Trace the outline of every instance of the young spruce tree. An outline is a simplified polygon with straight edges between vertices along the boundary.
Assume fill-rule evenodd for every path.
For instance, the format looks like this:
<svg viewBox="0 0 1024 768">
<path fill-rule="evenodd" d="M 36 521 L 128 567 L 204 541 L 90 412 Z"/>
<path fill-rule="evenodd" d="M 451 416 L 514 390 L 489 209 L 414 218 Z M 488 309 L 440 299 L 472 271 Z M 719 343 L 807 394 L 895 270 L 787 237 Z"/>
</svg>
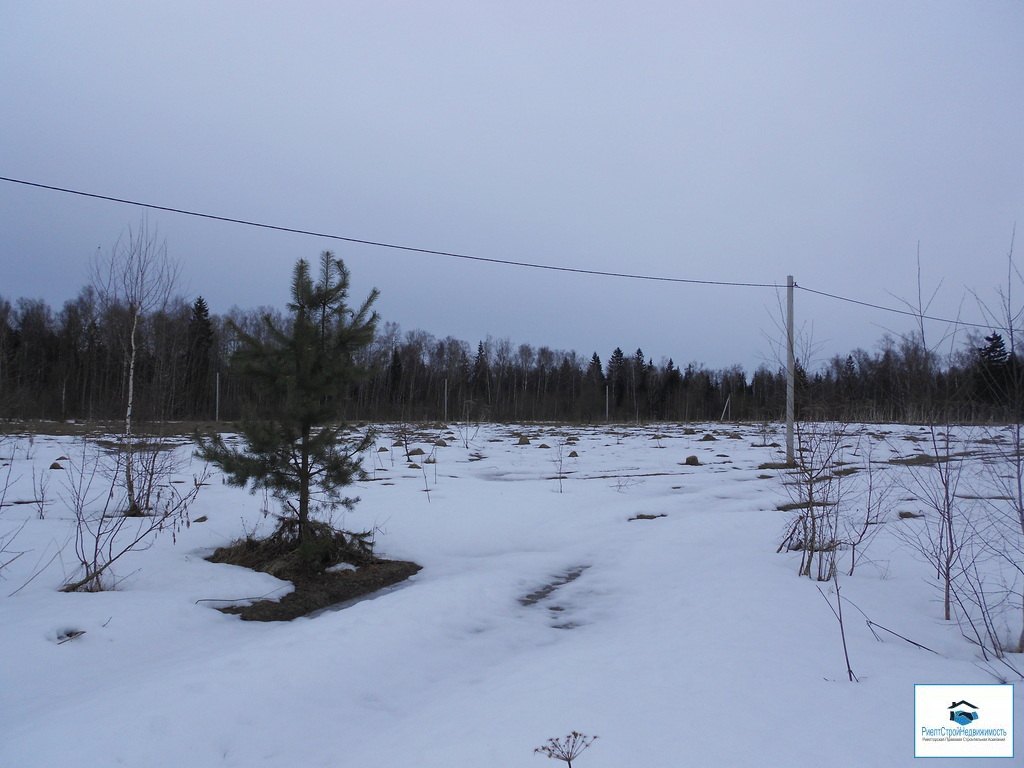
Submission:
<svg viewBox="0 0 1024 768">
<path fill-rule="evenodd" d="M 378 315 L 370 309 L 379 294 L 375 289 L 356 311 L 348 306 L 349 274 L 342 261 L 328 251 L 322 253 L 316 283 L 307 260 L 298 260 L 293 273 L 289 323 L 281 328 L 265 315 L 266 342 L 233 327 L 241 343 L 231 362 L 236 371 L 251 381 L 262 396 L 261 413 L 243 421 L 241 432 L 245 444 L 241 450 L 227 446 L 220 436 L 201 440 L 197 455 L 221 468 L 232 485 L 269 489 L 284 509 L 278 535 L 296 535 L 300 549 L 309 553 L 317 532 L 310 513 L 320 505 L 331 508 L 341 505 L 350 508 L 359 500 L 342 496 L 343 488 L 362 476 L 361 455 L 369 446 L 373 436 L 368 433 L 357 439 L 346 439 L 342 420 L 344 401 L 354 383 L 365 374 L 355 361 L 355 354 L 373 341 Z"/>
</svg>

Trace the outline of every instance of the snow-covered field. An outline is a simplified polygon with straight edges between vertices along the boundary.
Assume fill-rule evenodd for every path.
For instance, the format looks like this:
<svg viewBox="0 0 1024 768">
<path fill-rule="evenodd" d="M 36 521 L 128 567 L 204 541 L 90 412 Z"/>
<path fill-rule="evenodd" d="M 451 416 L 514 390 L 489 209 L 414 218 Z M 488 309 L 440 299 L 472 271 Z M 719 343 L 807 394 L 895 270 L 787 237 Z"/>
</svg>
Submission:
<svg viewBox="0 0 1024 768">
<path fill-rule="evenodd" d="M 374 480 L 358 485 L 358 508 L 337 521 L 352 530 L 376 528 L 380 555 L 417 561 L 424 569 L 399 589 L 341 610 L 277 625 L 245 622 L 214 610 L 224 600 L 264 596 L 289 587 L 269 576 L 203 560 L 214 549 L 263 524 L 263 497 L 224 485 L 216 471 L 191 508 L 192 526 L 118 562 L 116 591 L 64 594 L 58 588 L 74 573 L 73 526 L 62 498 L 69 471 L 48 469 L 54 460 L 81 450 L 72 437 L 17 437 L 0 444 L 0 488 L 8 484 L 0 525 L 9 557 L 23 551 L 0 575 L 0 767 L 174 767 L 553 766 L 533 749 L 572 730 L 600 737 L 573 764 L 586 768 L 645 766 L 897 766 L 913 763 L 915 683 L 993 683 L 997 681 L 954 623 L 943 622 L 932 571 L 896 537 L 897 511 L 922 509 L 902 491 L 852 577 L 841 576 L 851 666 L 861 682 L 849 683 L 836 619 L 812 580 L 796 576 L 799 552 L 775 553 L 790 514 L 776 508 L 789 500 L 779 472 L 759 468 L 782 457 L 753 425 L 567 427 L 487 425 L 416 430 L 408 447 L 424 449 L 415 469 L 387 432 L 364 461 Z M 887 459 L 922 450 L 915 427 L 854 428 L 846 461 L 872 456 L 882 473 L 912 471 Z M 864 617 L 937 652 L 928 652 L 883 631 L 876 640 Z M 1024 725 L 1024 684 L 1015 685 L 1016 723 Z"/>
</svg>

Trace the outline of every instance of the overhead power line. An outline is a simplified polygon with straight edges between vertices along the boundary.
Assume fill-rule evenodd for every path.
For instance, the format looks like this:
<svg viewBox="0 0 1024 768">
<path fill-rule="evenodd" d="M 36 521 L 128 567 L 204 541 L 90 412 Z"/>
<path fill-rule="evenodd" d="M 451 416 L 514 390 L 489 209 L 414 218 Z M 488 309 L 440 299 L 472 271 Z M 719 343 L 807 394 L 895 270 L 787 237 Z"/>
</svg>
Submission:
<svg viewBox="0 0 1024 768">
<path fill-rule="evenodd" d="M 7 177 L 0 176 L 1 181 L 83 197 L 212 220 L 276 231 L 297 234 L 374 247 L 428 255 L 442 256 L 464 260 L 551 271 L 647 281 L 718 286 L 780 289 L 786 286 L 774 283 L 705 280 L 586 269 L 486 257 L 382 242 L 240 219 L 93 193 Z M 884 306 L 810 288 L 794 283 L 794 288 L 827 298 L 887 312 L 926 320 L 977 328 L 989 329 L 991 325 L 963 321 L 926 315 L 913 311 Z"/>
<path fill-rule="evenodd" d="M 913 310 L 895 308 L 850 298 L 806 287 L 795 283 L 794 288 L 813 294 L 844 302 L 892 313 L 906 316 L 921 320 L 926 320 L 968 327 L 990 329 L 994 326 L 988 324 L 982 324 L 960 320 L 956 320 L 923 314 Z"/>
<path fill-rule="evenodd" d="M 388 243 L 245 220 L 103 195 L 6 177 L 0 177 L 2 181 L 84 197 L 230 223 L 289 233 L 298 234 L 375 247 L 489 263 L 562 272 L 651 281 L 738 287 L 777 288 L 784 287 L 771 283 L 753 283 L 730 281 L 717 281 L 646 275 L 576 268 L 477 256 Z"/>
</svg>

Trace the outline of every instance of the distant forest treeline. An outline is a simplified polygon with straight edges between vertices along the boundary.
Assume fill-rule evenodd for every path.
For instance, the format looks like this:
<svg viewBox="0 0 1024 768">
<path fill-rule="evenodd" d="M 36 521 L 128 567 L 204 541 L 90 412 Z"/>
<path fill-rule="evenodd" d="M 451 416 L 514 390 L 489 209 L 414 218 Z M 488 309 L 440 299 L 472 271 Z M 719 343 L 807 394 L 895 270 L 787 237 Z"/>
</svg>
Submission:
<svg viewBox="0 0 1024 768">
<path fill-rule="evenodd" d="M 614 422 L 636 421 L 777 420 L 784 413 L 785 381 L 783 367 L 760 366 L 750 377 L 739 365 L 720 370 L 663 359 L 657 364 L 639 348 L 629 354 L 616 347 L 606 359 L 488 338 L 474 345 L 451 337 L 439 339 L 421 330 L 403 332 L 396 323 L 384 322 L 360 361 L 369 372 L 353 392 L 338 394 L 348 399 L 347 418 L 354 421 L 397 421 L 452 420 Z M 950 422 L 1001 421 L 1017 417 L 1008 407 L 1009 382 L 1019 370 L 998 334 L 969 340 L 959 352 L 940 360 L 913 337 L 884 337 L 873 353 L 860 349 L 835 357 L 815 371 L 797 370 L 797 416 L 807 420 L 924 421 L 937 415 Z M 56 312 L 42 300 L 0 298 L 0 419 L 110 420 L 124 417 L 128 383 L 129 311 L 116 305 L 102 309 L 94 290 L 86 288 Z M 142 317 L 136 335 L 139 352 L 135 385 L 135 420 L 238 420 L 248 408 L 260 409 L 245 381 L 233 373 L 230 360 L 236 342 L 227 321 L 258 337 L 266 334 L 261 318 L 268 313 L 284 324 L 284 315 L 274 308 L 233 309 L 224 316 L 211 315 L 202 297 L 191 304 L 179 299 L 170 309 Z"/>
</svg>

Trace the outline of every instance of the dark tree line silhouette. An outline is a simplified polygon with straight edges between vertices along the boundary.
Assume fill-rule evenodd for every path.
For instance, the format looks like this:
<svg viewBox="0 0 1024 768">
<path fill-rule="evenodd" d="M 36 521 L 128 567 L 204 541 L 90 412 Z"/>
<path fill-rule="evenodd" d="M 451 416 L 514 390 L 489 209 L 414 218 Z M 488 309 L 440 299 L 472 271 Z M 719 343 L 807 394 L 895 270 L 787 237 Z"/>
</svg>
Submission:
<svg viewBox="0 0 1024 768">
<path fill-rule="evenodd" d="M 359 362 L 371 371 L 369 377 L 337 396 L 345 400 L 345 419 L 368 421 L 411 421 L 470 420 L 599 422 L 741 420 L 774 421 L 784 414 L 785 378 L 782 366 L 761 365 L 749 376 L 739 365 L 713 371 L 696 362 L 681 366 L 671 359 L 654 360 L 639 348 L 630 354 L 616 347 L 606 359 L 487 337 L 476 344 L 384 323 Z M 1011 421 L 1018 417 L 1006 393 L 1016 391 L 1021 365 L 998 333 L 970 339 L 960 350 L 941 359 L 914 336 L 884 337 L 873 352 L 857 349 L 810 371 L 797 367 L 797 406 L 799 419 L 924 422 L 937 417 L 950 422 Z M 56 312 L 41 299 L 0 299 L 0 419 L 113 420 L 123 414 L 128 382 L 128 357 L 122 341 L 129 313 L 125 306 L 103 306 L 88 286 Z M 238 342 L 227 321 L 258 340 L 267 327 L 262 318 L 268 314 L 279 327 L 288 320 L 276 308 L 233 309 L 223 316 L 213 315 L 201 297 L 190 303 L 179 299 L 163 310 L 141 318 L 136 376 L 136 410 L 139 421 L 237 419 L 266 405 L 231 366 L 231 356 Z"/>
</svg>

